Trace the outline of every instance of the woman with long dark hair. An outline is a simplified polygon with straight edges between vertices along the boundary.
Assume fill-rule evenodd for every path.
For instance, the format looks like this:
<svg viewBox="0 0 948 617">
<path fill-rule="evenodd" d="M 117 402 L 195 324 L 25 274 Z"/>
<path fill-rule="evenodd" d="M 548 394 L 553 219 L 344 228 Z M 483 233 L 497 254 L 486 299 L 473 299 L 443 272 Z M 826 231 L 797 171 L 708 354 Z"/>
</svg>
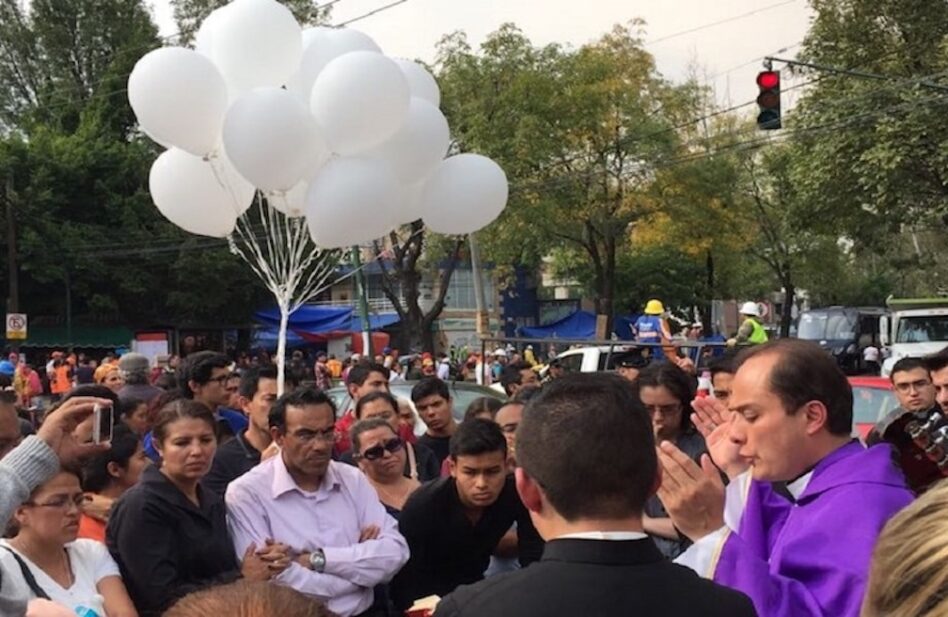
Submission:
<svg viewBox="0 0 948 617">
<path fill-rule="evenodd" d="M 636 384 L 641 402 L 650 416 L 656 444 L 666 441 L 670 441 L 697 462 L 707 449 L 703 436 L 697 431 L 690 420 L 691 402 L 695 397 L 696 384 L 695 379 L 676 365 L 666 361 L 650 363 L 639 375 Z M 646 504 L 643 522 L 646 532 L 652 536 L 660 550 L 669 558 L 676 558 L 691 543 L 677 532 L 658 496 L 652 496 Z"/>
</svg>

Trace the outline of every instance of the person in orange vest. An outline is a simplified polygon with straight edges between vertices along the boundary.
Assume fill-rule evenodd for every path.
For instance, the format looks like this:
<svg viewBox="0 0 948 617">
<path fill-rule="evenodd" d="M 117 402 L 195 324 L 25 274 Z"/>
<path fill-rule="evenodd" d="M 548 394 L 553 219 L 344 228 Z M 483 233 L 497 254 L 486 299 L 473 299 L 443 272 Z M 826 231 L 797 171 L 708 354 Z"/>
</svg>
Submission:
<svg viewBox="0 0 948 617">
<path fill-rule="evenodd" d="M 63 358 L 60 352 L 57 358 L 54 352 L 53 370 L 51 375 L 49 375 L 50 385 L 50 390 L 54 399 L 59 400 L 72 389 L 72 379 L 71 368 L 68 362 Z"/>
</svg>

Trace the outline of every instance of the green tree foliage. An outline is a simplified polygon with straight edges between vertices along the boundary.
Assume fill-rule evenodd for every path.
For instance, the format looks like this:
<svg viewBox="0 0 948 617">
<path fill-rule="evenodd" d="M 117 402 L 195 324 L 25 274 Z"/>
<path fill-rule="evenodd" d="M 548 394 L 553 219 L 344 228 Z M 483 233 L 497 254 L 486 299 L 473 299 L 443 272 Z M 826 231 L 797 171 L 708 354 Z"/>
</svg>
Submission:
<svg viewBox="0 0 948 617">
<path fill-rule="evenodd" d="M 439 47 L 438 66 L 445 107 L 461 149 L 482 152 L 498 160 L 513 181 L 511 200 L 503 216 L 483 234 L 486 252 L 493 262 L 535 264 L 555 247 L 572 247 L 589 262 L 597 312 L 612 318 L 616 293 L 616 268 L 619 255 L 628 244 L 631 226 L 651 208 L 648 191 L 657 163 L 674 155 L 677 139 L 671 125 L 685 98 L 683 90 L 674 88 L 657 73 L 652 56 L 645 51 L 635 23 L 628 27 L 618 27 L 594 43 L 575 50 L 557 46 L 535 47 L 515 26 L 508 24 L 488 37 L 476 54 L 460 32 L 444 38 Z"/>
<path fill-rule="evenodd" d="M 149 169 L 159 150 L 137 132 L 124 88 L 129 72 L 140 57 L 161 43 L 143 2 L 124 0 L 34 0 L 25 14 L 15 0 L 0 0 L 0 59 L 0 111 L 4 133 L 0 141 L 0 196 L 11 203 L 16 231 L 20 289 L 19 308 L 36 317 L 65 318 L 67 285 L 71 292 L 71 310 L 77 321 L 122 323 L 133 326 L 234 324 L 247 322 L 250 312 L 264 301 L 265 294 L 239 260 L 228 252 L 223 242 L 192 237 L 163 219 L 152 204 L 147 187 Z M 5 255 L 8 220 L 4 216 L 1 236 Z M 0 272 L 0 286 L 7 290 L 7 268 Z"/>
<path fill-rule="evenodd" d="M 807 203 L 809 219 L 851 239 L 854 255 L 871 254 L 885 256 L 885 269 L 908 285 L 909 293 L 931 294 L 948 285 L 948 270 L 941 242 L 929 246 L 923 237 L 932 232 L 943 236 L 948 219 L 948 124 L 944 120 L 948 105 L 948 3 L 915 0 L 811 0 L 816 16 L 804 43 L 802 55 L 811 62 L 891 77 L 888 81 L 874 81 L 846 75 L 808 73 L 815 81 L 790 115 L 789 127 L 799 155 L 793 160 L 793 179 Z M 923 274 L 913 281 L 912 272 Z M 925 84 L 942 86 L 940 91 Z"/>
</svg>

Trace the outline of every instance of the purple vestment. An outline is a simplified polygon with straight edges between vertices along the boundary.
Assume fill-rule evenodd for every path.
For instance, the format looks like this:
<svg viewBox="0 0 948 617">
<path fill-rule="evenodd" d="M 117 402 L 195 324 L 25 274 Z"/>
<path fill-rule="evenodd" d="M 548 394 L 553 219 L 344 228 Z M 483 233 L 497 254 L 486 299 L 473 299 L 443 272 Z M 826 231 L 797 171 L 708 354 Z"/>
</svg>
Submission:
<svg viewBox="0 0 948 617">
<path fill-rule="evenodd" d="M 913 497 L 901 471 L 894 465 L 889 447 L 866 448 L 857 442 L 851 442 L 828 455 L 814 468 L 812 477 L 795 504 L 775 492 L 769 483 L 752 481 L 737 533 L 729 533 L 713 572 L 714 581 L 741 591 L 750 596 L 760 617 L 858 617 L 868 576 L 871 554 L 878 535 L 889 518 L 912 501 Z"/>
</svg>

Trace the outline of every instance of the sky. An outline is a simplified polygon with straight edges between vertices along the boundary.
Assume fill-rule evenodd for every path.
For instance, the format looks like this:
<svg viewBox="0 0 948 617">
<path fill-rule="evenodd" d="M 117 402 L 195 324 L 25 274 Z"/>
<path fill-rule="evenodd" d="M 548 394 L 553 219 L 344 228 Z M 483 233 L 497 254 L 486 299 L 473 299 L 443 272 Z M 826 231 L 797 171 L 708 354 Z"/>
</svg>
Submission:
<svg viewBox="0 0 948 617">
<path fill-rule="evenodd" d="M 811 13 L 805 0 L 408 0 L 403 3 L 361 20 L 351 26 L 372 36 L 387 55 L 420 59 L 430 62 L 434 57 L 436 44 L 443 35 L 458 30 L 465 31 L 471 44 L 475 47 L 504 22 L 514 22 L 534 44 L 563 43 L 579 46 L 597 39 L 617 24 L 641 17 L 646 23 L 646 48 L 655 56 L 658 70 L 671 81 L 683 81 L 697 66 L 699 74 L 708 77 L 720 104 L 731 105 L 743 103 L 756 97 L 755 77 L 764 55 L 793 58 L 808 28 Z M 339 23 L 390 4 L 393 0 L 338 0 L 333 7 L 333 23 Z M 153 12 L 162 34 L 168 36 L 176 31 L 169 0 L 151 0 Z M 784 74 L 784 88 L 793 82 L 789 75 Z"/>
</svg>

